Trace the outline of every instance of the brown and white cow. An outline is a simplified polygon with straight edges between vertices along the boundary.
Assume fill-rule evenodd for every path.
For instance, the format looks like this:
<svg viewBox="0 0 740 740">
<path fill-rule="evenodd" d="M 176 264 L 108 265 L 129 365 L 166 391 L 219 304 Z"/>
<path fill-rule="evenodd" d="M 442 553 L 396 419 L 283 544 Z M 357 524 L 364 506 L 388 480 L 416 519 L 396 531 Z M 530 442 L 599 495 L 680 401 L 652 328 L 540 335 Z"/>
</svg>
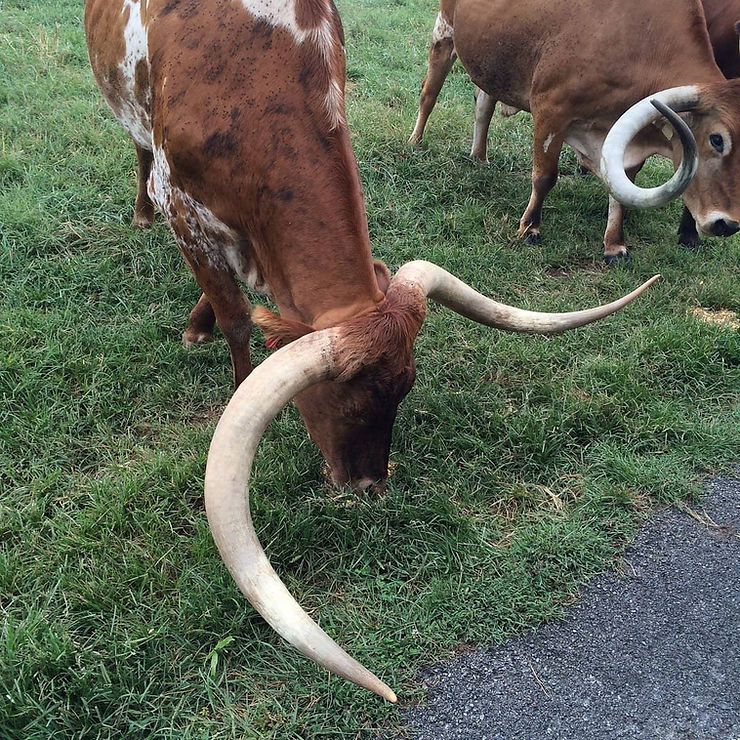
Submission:
<svg viewBox="0 0 740 740">
<path fill-rule="evenodd" d="M 627 255 L 623 234 L 624 206 L 645 207 L 663 204 L 689 184 L 684 193 L 684 201 L 702 233 L 728 237 L 740 228 L 740 189 L 737 144 L 740 133 L 740 82 L 726 82 L 713 57 L 700 0 L 634 0 L 596 5 L 590 0 L 519 0 L 442 0 L 430 47 L 428 72 L 422 86 L 419 113 L 410 141 L 418 143 L 448 71 L 458 56 L 482 94 L 477 95 L 472 155 L 485 161 L 487 129 L 497 100 L 509 108 L 530 110 L 535 120 L 532 195 L 519 224 L 529 243 L 539 243 L 542 203 L 557 179 L 559 153 L 564 143 L 571 144 L 586 167 L 603 176 L 614 197 L 610 197 L 608 223 L 604 239 L 604 257 L 609 262 Z M 682 145 L 649 101 L 655 97 L 683 113 L 698 144 L 698 163 L 683 166 L 686 176 L 649 194 L 624 181 L 623 168 L 632 181 L 649 154 L 659 154 L 680 161 Z M 625 114 L 609 142 L 618 141 L 621 153 L 607 146 L 609 157 L 602 167 L 602 151 L 607 132 Z M 642 106 L 626 115 L 625 110 L 642 100 Z M 705 0 L 712 8 L 719 0 Z"/>
<path fill-rule="evenodd" d="M 254 450 L 266 426 L 283 406 L 295 398 L 307 428 L 325 457 L 335 483 L 363 487 L 385 483 L 393 420 L 415 377 L 413 345 L 426 313 L 427 296 L 476 321 L 514 331 L 554 333 L 593 321 L 623 307 L 652 281 L 608 306 L 565 314 L 543 314 L 507 307 L 482 296 L 440 268 L 427 262 L 409 262 L 391 279 L 386 267 L 372 259 L 359 171 L 350 143 L 344 104 L 345 65 L 341 22 L 331 0 L 86 0 L 85 24 L 92 67 L 104 96 L 136 144 L 141 169 L 136 218 L 151 221 L 152 204 L 162 211 L 204 295 L 189 318 L 188 337 L 210 336 L 216 320 L 229 343 L 237 390 L 215 432 L 206 473 L 206 507 L 212 533 L 226 564 L 245 596 L 279 633 L 309 657 L 333 671 L 395 702 L 392 690 L 344 652 L 301 610 L 273 571 L 254 532 L 249 509 L 248 482 Z M 250 307 L 237 279 L 256 290 L 269 291 L 281 316 L 262 309 L 255 316 L 276 352 L 253 371 L 249 353 Z"/>
</svg>

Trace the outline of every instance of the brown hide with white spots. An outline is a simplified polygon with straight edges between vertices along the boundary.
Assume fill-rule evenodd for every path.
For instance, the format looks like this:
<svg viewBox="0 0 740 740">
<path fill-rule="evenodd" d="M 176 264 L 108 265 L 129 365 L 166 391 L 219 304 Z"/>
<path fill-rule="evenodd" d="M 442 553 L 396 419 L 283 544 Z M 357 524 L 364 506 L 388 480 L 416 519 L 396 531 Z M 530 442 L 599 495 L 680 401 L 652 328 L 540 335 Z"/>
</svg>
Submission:
<svg viewBox="0 0 740 740">
<path fill-rule="evenodd" d="M 215 319 L 229 343 L 237 385 L 250 373 L 250 305 L 234 279 L 271 294 L 284 318 L 318 330 L 364 315 L 384 320 L 389 304 L 379 283 L 388 287 L 388 268 L 372 260 L 360 179 L 345 120 L 343 95 L 345 74 L 342 27 L 331 0 L 298 0 L 294 3 L 265 0 L 87 0 L 85 20 L 90 56 L 95 76 L 110 107 L 135 140 L 140 154 L 141 184 L 135 218 L 143 224 L 152 219 L 150 197 L 166 217 L 181 250 L 205 294 L 191 314 L 185 342 L 210 340 Z M 311 435 L 324 453 L 335 481 L 363 486 L 385 481 L 392 424 L 398 404 L 414 380 L 413 337 L 394 348 L 392 368 L 382 356 L 359 376 L 342 383 L 321 383 L 299 395 L 297 402 Z M 396 331 L 378 341 L 398 342 Z M 401 321 L 401 336 L 409 325 Z"/>
<path fill-rule="evenodd" d="M 486 92 L 477 98 L 473 156 L 486 160 L 486 133 L 496 102 L 533 112 L 535 129 L 532 196 L 519 225 L 529 242 L 539 242 L 542 203 L 557 179 L 557 158 L 564 142 L 573 145 L 583 163 L 598 174 L 601 145 L 610 127 L 629 106 L 648 95 L 671 87 L 698 84 L 703 92 L 702 115 L 692 116 L 701 158 L 700 169 L 683 197 L 705 233 L 733 234 L 740 220 L 738 169 L 733 140 L 721 155 L 709 145 L 709 134 L 725 131 L 732 138 L 740 110 L 733 108 L 734 84 L 724 82 L 713 57 L 701 4 L 696 0 L 628 0 L 618 3 L 596 3 L 592 0 L 523 0 L 514 4 L 506 0 L 443 0 L 430 49 L 429 69 L 423 85 L 418 119 L 411 140 L 419 142 L 436 97 L 454 58 L 459 57 L 476 85 Z M 631 143 L 625 163 L 629 175 L 634 176 L 648 155 L 655 153 L 674 158 L 680 156 L 678 142 L 667 139 L 660 122 L 643 130 Z M 626 254 L 622 231 L 624 207 L 610 198 L 609 224 L 605 236 L 605 258 L 609 261 Z M 732 15 L 727 3 L 717 15 L 716 29 Z M 440 16 L 448 23 L 446 39 L 439 40 Z M 721 0 L 705 0 L 709 13 Z M 439 52 L 443 41 L 450 50 L 448 58 Z M 709 104 L 718 100 L 727 101 L 721 106 Z M 712 37 L 720 42 L 718 29 Z"/>
</svg>

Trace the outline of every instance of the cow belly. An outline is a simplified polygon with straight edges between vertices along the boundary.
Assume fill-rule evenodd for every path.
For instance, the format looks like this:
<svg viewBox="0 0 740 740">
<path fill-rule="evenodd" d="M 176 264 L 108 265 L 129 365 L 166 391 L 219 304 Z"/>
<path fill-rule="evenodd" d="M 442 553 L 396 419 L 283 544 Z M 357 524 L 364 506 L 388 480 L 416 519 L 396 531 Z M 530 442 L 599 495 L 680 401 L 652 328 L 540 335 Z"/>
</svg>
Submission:
<svg viewBox="0 0 740 740">
<path fill-rule="evenodd" d="M 591 168 L 595 167 L 595 171 L 598 171 L 598 167 L 601 155 L 601 151 L 605 136 L 605 132 L 596 129 L 592 123 L 584 122 L 578 122 L 570 126 L 566 132 L 565 141 L 569 145 L 580 155 L 580 159 L 586 163 Z"/>
<path fill-rule="evenodd" d="M 270 292 L 259 267 L 248 239 L 231 228 L 215 216 L 211 210 L 196 200 L 188 193 L 172 184 L 170 166 L 162 147 L 154 147 L 154 160 L 148 184 L 148 190 L 151 200 L 165 216 L 181 249 L 191 264 L 204 264 L 214 269 L 232 274 L 253 290 L 266 294 Z"/>
</svg>

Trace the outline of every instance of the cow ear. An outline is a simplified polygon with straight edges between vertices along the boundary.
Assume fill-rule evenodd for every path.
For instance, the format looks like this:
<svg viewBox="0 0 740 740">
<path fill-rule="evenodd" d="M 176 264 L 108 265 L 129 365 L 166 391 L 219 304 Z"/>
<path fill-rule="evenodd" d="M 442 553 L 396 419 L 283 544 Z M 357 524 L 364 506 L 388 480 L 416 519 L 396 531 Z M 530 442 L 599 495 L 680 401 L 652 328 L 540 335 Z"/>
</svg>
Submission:
<svg viewBox="0 0 740 740">
<path fill-rule="evenodd" d="M 301 337 L 314 331 L 312 327 L 303 323 L 283 318 L 278 316 L 263 306 L 257 306 L 252 313 L 252 319 L 254 324 L 260 327 L 265 336 L 265 345 L 271 349 L 278 349 L 292 342 Z"/>
<path fill-rule="evenodd" d="M 379 260 L 374 260 L 373 265 L 376 278 L 379 289 L 386 295 L 391 279 L 390 269 L 387 267 L 385 263 Z"/>
</svg>

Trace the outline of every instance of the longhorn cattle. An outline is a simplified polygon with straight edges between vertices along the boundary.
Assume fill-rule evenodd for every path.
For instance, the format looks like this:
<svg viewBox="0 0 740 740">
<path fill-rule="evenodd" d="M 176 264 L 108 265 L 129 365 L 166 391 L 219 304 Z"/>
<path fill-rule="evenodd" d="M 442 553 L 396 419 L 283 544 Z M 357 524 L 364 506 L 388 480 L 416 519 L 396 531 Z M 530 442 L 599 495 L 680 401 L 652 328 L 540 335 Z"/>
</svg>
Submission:
<svg viewBox="0 0 740 740">
<path fill-rule="evenodd" d="M 682 231 L 688 231 L 692 215 L 702 233 L 727 237 L 740 229 L 740 182 L 736 144 L 740 130 L 740 83 L 726 81 L 714 60 L 700 0 L 628 0 L 604 5 L 588 0 L 561 2 L 490 0 L 442 0 L 430 45 L 428 72 L 423 82 L 418 117 L 410 141 L 418 143 L 448 71 L 458 56 L 482 94 L 477 95 L 472 155 L 485 161 L 487 129 L 497 100 L 509 108 L 531 110 L 534 120 L 532 193 L 518 230 L 531 243 L 539 243 L 542 202 L 557 180 L 558 158 L 563 143 L 569 142 L 587 168 L 603 176 L 614 197 L 610 197 L 608 223 L 604 238 L 604 257 L 608 263 L 627 255 L 623 234 L 624 206 L 645 207 L 660 205 L 684 191 L 688 217 L 682 220 Z M 698 161 L 683 164 L 680 176 L 661 188 L 645 192 L 631 182 L 649 155 L 658 154 L 681 161 L 681 143 L 649 100 L 654 98 L 683 113 L 698 144 Z M 727 59 L 738 56 L 738 37 L 729 52 L 725 24 L 734 33 L 734 22 L 727 23 L 728 4 L 705 0 L 715 40 Z M 608 146 L 604 147 L 606 134 L 619 120 Z M 624 113 L 642 99 L 642 105 Z"/>
<path fill-rule="evenodd" d="M 386 267 L 372 259 L 359 173 L 350 142 L 344 106 L 345 65 L 341 22 L 331 0 L 87 0 L 85 26 L 92 66 L 103 95 L 135 143 L 140 165 L 138 216 L 150 218 L 152 204 L 161 210 L 204 295 L 191 316 L 188 332 L 194 337 L 211 331 L 215 317 L 229 344 L 237 389 L 215 432 L 207 466 L 205 501 L 210 527 L 222 557 L 244 595 L 281 635 L 316 662 L 394 702 L 392 690 L 338 647 L 295 602 L 269 564 L 254 531 L 249 511 L 248 482 L 254 450 L 265 428 L 281 407 L 294 399 L 337 484 L 382 485 L 386 479 L 391 431 L 397 408 L 416 378 L 412 346 L 426 314 L 428 296 L 473 320 L 512 331 L 552 333 L 588 323 L 623 307 L 653 281 L 612 304 L 569 314 L 542 314 L 508 307 L 484 297 L 428 261 L 403 265 L 392 279 Z M 236 281 L 270 292 L 281 314 L 258 310 L 256 318 L 276 352 L 252 372 L 249 350 L 250 307 Z"/>
</svg>

